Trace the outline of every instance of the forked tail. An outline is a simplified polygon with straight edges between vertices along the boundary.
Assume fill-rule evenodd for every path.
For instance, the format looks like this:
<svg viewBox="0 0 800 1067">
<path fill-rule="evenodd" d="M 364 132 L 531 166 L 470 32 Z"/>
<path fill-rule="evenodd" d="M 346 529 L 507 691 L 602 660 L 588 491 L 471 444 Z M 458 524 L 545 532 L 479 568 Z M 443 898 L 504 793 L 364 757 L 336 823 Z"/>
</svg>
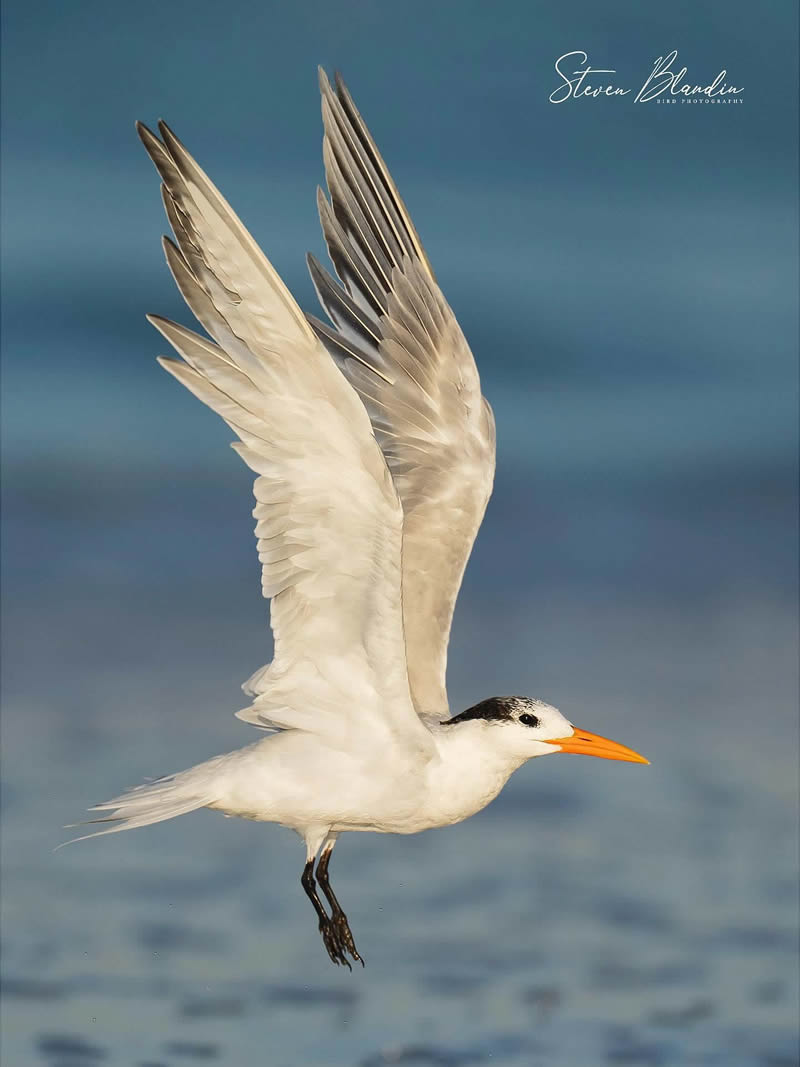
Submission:
<svg viewBox="0 0 800 1067">
<path fill-rule="evenodd" d="M 63 843 L 70 844 L 88 838 L 144 826 L 173 818 L 212 804 L 216 801 L 219 770 L 228 757 L 220 756 L 187 770 L 166 776 L 133 788 L 112 800 L 93 806 L 89 811 L 103 813 L 96 818 L 69 827 L 102 824 L 102 828 Z"/>
</svg>

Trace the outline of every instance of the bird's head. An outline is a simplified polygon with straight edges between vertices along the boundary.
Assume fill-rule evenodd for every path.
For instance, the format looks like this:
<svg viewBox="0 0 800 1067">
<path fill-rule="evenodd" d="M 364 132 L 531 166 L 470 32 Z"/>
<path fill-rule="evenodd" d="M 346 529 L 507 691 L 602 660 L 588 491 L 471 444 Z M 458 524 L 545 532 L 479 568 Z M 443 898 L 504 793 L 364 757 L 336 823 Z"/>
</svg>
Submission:
<svg viewBox="0 0 800 1067">
<path fill-rule="evenodd" d="M 573 726 L 558 709 L 537 699 L 520 696 L 488 698 L 441 724 L 448 727 L 463 723 L 474 723 L 477 728 L 485 730 L 487 742 L 491 739 L 492 747 L 501 750 L 511 759 L 525 760 L 538 756 L 557 752 L 578 753 L 609 759 L 648 764 L 648 760 L 626 746 Z"/>
</svg>

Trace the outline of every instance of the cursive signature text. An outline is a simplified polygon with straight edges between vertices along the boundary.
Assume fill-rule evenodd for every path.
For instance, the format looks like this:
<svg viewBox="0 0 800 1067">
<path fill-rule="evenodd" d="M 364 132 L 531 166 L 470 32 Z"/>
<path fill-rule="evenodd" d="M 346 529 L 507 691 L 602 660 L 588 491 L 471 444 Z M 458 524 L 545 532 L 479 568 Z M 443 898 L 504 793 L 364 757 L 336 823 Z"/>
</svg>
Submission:
<svg viewBox="0 0 800 1067">
<path fill-rule="evenodd" d="M 635 97 L 635 102 L 646 102 L 668 92 L 673 95 L 711 97 L 729 95 L 737 95 L 742 92 L 742 87 L 727 86 L 724 80 L 728 72 L 724 69 L 719 72 L 712 82 L 704 86 L 691 83 L 685 80 L 687 71 L 685 66 L 675 73 L 670 66 L 676 62 L 678 53 L 675 49 L 665 57 L 659 56 L 655 62 L 651 73 Z"/>
<path fill-rule="evenodd" d="M 564 102 L 571 98 L 624 95 L 628 95 L 632 90 L 617 88 L 609 84 L 602 86 L 593 86 L 586 81 L 590 75 L 603 74 L 615 74 L 617 70 L 599 68 L 595 69 L 588 65 L 588 55 L 582 51 L 573 51 L 563 55 L 556 61 L 555 66 L 556 71 L 562 79 L 562 83 L 549 97 L 550 102 L 556 104 Z M 571 77 L 561 67 L 562 62 L 569 60 L 576 56 L 581 58 L 577 62 L 587 65 L 582 69 L 571 71 Z"/>
<path fill-rule="evenodd" d="M 685 100 L 704 96 L 707 100 L 728 96 L 738 96 L 743 90 L 741 86 L 730 85 L 726 82 L 727 70 L 721 70 L 711 82 L 704 84 L 687 81 L 687 69 L 685 65 L 676 71 L 678 51 L 674 50 L 665 56 L 659 56 L 655 61 L 651 72 L 634 97 L 634 102 L 642 103 L 665 97 L 681 97 Z M 549 96 L 550 103 L 559 104 L 571 99 L 624 96 L 631 94 L 633 89 L 615 86 L 610 78 L 601 76 L 616 75 L 616 69 L 591 67 L 586 51 L 577 50 L 562 54 L 553 65 L 561 81 Z"/>
</svg>

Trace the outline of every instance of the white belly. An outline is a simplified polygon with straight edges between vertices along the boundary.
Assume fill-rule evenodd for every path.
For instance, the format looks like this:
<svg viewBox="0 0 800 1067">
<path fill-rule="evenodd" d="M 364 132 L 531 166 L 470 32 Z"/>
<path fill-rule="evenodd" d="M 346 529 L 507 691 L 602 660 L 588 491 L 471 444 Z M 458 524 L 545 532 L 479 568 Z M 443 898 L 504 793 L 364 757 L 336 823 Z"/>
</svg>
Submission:
<svg viewBox="0 0 800 1067">
<path fill-rule="evenodd" d="M 361 831 L 408 834 L 456 823 L 479 811 L 495 798 L 514 769 L 458 745 L 438 744 L 434 759 L 416 762 L 412 755 L 384 749 L 367 753 L 331 747 L 322 739 L 306 733 L 292 731 L 272 736 L 229 755 L 220 773 L 216 801 L 208 806 L 228 814 L 264 821 L 276 822 L 300 831 L 309 826 L 324 826 L 338 832 Z"/>
</svg>

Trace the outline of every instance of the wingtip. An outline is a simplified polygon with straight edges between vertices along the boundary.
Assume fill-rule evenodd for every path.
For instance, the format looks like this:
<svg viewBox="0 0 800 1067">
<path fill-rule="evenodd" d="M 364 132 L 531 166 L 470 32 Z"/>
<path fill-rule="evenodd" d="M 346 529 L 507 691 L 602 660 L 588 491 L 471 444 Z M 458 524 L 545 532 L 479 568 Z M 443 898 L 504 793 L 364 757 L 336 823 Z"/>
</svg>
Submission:
<svg viewBox="0 0 800 1067">
<path fill-rule="evenodd" d="M 162 316 L 155 314 L 147 314 L 146 318 L 149 324 L 155 328 L 170 344 L 175 345 L 175 336 L 181 333 L 182 328 L 172 321 Z M 157 359 L 167 358 L 174 362 L 175 356 L 157 357 Z"/>
<path fill-rule="evenodd" d="M 335 81 L 336 91 L 338 99 L 347 112 L 358 117 L 358 111 L 352 96 L 340 72 L 336 70 L 335 77 Z"/>
<path fill-rule="evenodd" d="M 171 152 L 174 148 L 182 149 L 183 146 L 178 137 L 164 119 L 159 118 L 157 123 L 159 131 L 164 142 L 168 146 Z"/>
<path fill-rule="evenodd" d="M 347 94 L 348 91 L 341 72 L 338 69 L 334 71 L 334 82 L 336 89 L 339 94 L 343 93 Z"/>
<path fill-rule="evenodd" d="M 173 276 L 177 278 L 179 274 L 187 272 L 191 274 L 189 267 L 178 245 L 167 235 L 162 235 L 162 247 L 167 265 Z"/>
<path fill-rule="evenodd" d="M 163 151 L 163 147 L 158 137 L 146 124 L 139 120 L 135 121 L 135 129 L 138 136 L 147 151 L 152 156 L 154 148 Z"/>
<path fill-rule="evenodd" d="M 307 268 L 314 284 L 316 285 L 317 280 L 323 280 L 330 279 L 330 274 L 319 261 L 313 253 L 307 252 L 305 257 Z M 310 318 L 307 313 L 306 318 Z"/>
</svg>

